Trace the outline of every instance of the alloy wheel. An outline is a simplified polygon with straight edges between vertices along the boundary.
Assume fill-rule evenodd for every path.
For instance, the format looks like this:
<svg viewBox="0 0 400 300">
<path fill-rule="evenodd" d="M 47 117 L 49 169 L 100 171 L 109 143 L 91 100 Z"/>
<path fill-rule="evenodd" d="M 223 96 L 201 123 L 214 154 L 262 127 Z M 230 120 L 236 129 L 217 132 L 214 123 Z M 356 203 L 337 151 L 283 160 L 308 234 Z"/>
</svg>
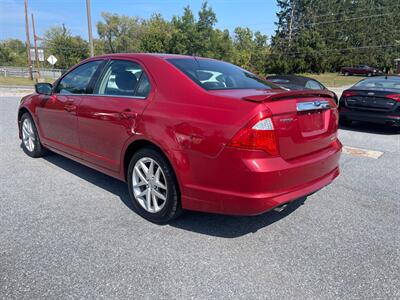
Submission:
<svg viewBox="0 0 400 300">
<path fill-rule="evenodd" d="M 143 157 L 136 162 L 132 175 L 132 181 L 133 193 L 136 200 L 148 213 L 156 213 L 162 210 L 166 204 L 168 192 L 167 187 L 167 182 L 163 171 L 158 163 L 154 159 L 147 157 Z"/>
<path fill-rule="evenodd" d="M 33 152 L 35 148 L 35 146 L 36 136 L 34 131 L 32 122 L 29 118 L 25 118 L 22 125 L 22 136 L 23 142 L 26 148 L 29 152 Z"/>
</svg>

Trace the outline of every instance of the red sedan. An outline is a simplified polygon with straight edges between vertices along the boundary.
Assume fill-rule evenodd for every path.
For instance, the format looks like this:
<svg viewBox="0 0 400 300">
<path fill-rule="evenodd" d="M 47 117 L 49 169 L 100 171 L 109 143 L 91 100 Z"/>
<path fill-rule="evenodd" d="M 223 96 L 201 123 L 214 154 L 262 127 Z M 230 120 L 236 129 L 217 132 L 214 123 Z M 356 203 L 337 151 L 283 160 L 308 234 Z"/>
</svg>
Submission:
<svg viewBox="0 0 400 300">
<path fill-rule="evenodd" d="M 339 174 L 338 163 L 342 146 L 337 137 L 338 114 L 333 95 L 330 91 L 285 91 L 232 64 L 210 59 L 186 56 L 146 54 L 113 54 L 89 59 L 72 68 L 52 85 L 40 83 L 36 85 L 36 92 L 23 98 L 18 113 L 19 130 L 23 149 L 30 157 L 40 157 L 48 149 L 121 180 L 127 182 L 133 206 L 142 217 L 157 223 L 164 223 L 176 217 L 185 209 L 235 215 L 256 215 L 317 191 L 334 180 Z"/>
</svg>

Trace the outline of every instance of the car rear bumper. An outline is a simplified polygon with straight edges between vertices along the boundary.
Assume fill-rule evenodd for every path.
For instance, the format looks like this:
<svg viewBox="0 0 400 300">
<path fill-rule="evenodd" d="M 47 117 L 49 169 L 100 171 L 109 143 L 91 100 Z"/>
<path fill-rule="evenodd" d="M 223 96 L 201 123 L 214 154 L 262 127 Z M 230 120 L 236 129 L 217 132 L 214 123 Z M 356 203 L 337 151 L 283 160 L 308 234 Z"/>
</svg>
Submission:
<svg viewBox="0 0 400 300">
<path fill-rule="evenodd" d="M 340 118 L 345 118 L 346 120 L 355 121 L 371 122 L 372 123 L 385 124 L 389 125 L 400 126 L 400 114 L 398 113 L 390 113 L 392 114 L 384 113 L 377 113 L 360 111 L 356 111 L 345 109 L 341 109 L 340 112 Z"/>
<path fill-rule="evenodd" d="M 313 154 L 289 162 L 279 157 L 265 158 L 265 154 L 260 151 L 246 151 L 235 149 L 225 149 L 218 160 L 225 165 L 219 170 L 210 170 L 210 180 L 203 185 L 189 184 L 182 189 L 182 204 L 185 209 L 233 215 L 255 215 L 263 213 L 283 204 L 311 194 L 332 182 L 339 174 L 339 161 L 341 150 L 341 144 L 335 142 L 335 146 L 330 147 Z"/>
</svg>

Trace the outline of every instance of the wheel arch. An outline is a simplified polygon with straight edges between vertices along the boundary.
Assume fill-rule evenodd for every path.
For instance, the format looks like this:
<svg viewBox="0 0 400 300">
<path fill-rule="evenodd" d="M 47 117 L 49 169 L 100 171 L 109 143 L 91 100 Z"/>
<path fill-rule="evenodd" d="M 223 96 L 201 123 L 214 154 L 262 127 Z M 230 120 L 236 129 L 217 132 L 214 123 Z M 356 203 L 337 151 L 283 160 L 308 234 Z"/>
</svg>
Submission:
<svg viewBox="0 0 400 300">
<path fill-rule="evenodd" d="M 32 120 L 35 122 L 33 119 L 32 113 L 30 112 L 28 108 L 24 107 L 20 107 L 18 111 L 18 115 L 17 118 L 18 122 L 18 126 L 19 138 L 23 138 L 21 136 L 21 119 L 24 114 L 27 113 L 31 116 Z"/>
<path fill-rule="evenodd" d="M 160 146 L 153 142 L 145 139 L 139 139 L 134 141 L 133 141 L 127 146 L 125 151 L 123 155 L 122 165 L 123 171 L 123 175 L 126 182 L 127 180 L 127 176 L 128 168 L 130 160 L 134 153 L 135 153 L 141 149 L 145 148 L 147 147 L 152 148 L 160 152 L 165 158 L 169 164 L 171 168 L 178 183 L 178 190 L 180 191 L 181 190 L 181 186 L 180 182 L 179 177 L 177 174 L 176 169 L 174 166 L 173 159 L 168 152 L 163 150 Z"/>
</svg>

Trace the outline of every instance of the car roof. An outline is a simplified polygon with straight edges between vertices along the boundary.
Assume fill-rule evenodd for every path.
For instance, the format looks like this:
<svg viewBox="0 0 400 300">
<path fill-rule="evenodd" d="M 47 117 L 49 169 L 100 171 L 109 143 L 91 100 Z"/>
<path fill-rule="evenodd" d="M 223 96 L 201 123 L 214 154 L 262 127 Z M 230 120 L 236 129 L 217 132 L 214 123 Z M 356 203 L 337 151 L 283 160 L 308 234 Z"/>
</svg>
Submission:
<svg viewBox="0 0 400 300">
<path fill-rule="evenodd" d="M 106 54 L 93 57 L 90 59 L 103 58 L 111 58 L 115 57 L 122 58 L 120 57 L 129 58 L 148 58 L 150 57 L 163 59 L 180 58 L 188 58 L 205 59 L 209 59 L 211 60 L 213 58 L 207 58 L 195 56 L 177 54 L 159 53 L 113 53 L 111 54 Z"/>
<path fill-rule="evenodd" d="M 388 79 L 392 80 L 392 79 L 396 80 L 400 80 L 400 76 L 398 75 L 384 75 L 380 76 L 376 76 L 363 79 L 362 81 L 367 80 L 375 80 L 380 79 L 380 80 L 384 79 Z"/>
</svg>

